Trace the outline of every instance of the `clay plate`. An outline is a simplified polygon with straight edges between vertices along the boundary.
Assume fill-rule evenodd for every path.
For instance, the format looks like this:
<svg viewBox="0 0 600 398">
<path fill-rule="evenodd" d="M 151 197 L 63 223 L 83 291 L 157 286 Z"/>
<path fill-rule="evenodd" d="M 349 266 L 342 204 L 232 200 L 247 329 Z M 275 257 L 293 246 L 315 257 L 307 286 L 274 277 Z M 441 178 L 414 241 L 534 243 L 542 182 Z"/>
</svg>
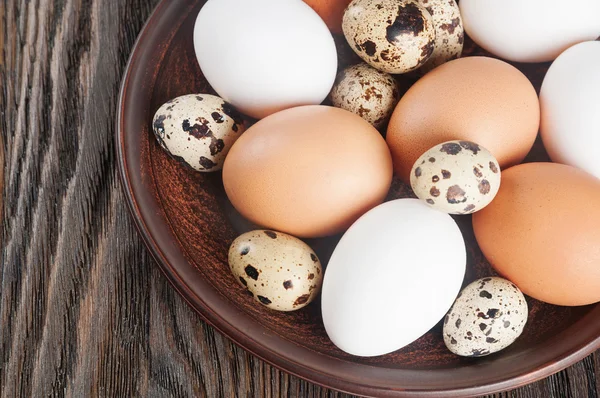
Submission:
<svg viewBox="0 0 600 398">
<path fill-rule="evenodd" d="M 258 357 L 288 372 L 324 386 L 361 395 L 446 397 L 484 394 L 513 388 L 542 378 L 569 366 L 600 347 L 600 305 L 575 308 L 554 307 L 530 299 L 530 320 L 521 338 L 505 351 L 479 359 L 459 358 L 449 353 L 443 344 L 440 324 L 414 343 L 392 354 L 373 358 L 357 358 L 341 352 L 328 339 L 323 326 L 318 301 L 295 313 L 276 313 L 257 304 L 231 276 L 227 263 L 228 245 L 246 227 L 225 198 L 220 174 L 200 174 L 182 167 L 159 148 L 150 128 L 153 114 L 163 102 L 180 95 L 192 93 L 214 93 L 203 77 L 194 55 L 192 37 L 195 18 L 204 1 L 162 0 L 142 32 L 132 54 L 122 86 L 117 123 L 117 145 L 120 173 L 129 206 L 141 235 L 164 273 L 178 291 L 203 318 L 235 342 Z M 475 243 L 468 216 L 458 219 L 468 245 L 468 269 L 465 284 L 479 277 L 494 274 Z M 325 265 L 338 237 L 310 242 Z M 519 66 L 532 80 L 538 89 L 548 65 Z M 390 199 L 410 195 L 410 189 L 396 181 L 390 194 Z M 342 65 L 353 61 L 352 52 L 343 46 L 343 38 L 340 42 Z M 547 159 L 539 141 L 528 160 Z M 467 40 L 465 54 L 485 54 Z"/>
</svg>

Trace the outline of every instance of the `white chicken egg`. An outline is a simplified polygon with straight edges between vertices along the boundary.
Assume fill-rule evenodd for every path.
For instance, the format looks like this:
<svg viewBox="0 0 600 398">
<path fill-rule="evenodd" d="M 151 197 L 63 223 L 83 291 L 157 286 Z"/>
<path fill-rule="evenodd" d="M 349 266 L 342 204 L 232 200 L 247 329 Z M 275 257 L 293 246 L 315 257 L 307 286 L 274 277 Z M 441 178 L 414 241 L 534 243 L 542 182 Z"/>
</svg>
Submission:
<svg viewBox="0 0 600 398">
<path fill-rule="evenodd" d="M 600 178 L 600 41 L 581 43 L 570 48 L 558 57 L 551 66 L 543 82 L 540 95 L 541 115 L 541 123 L 540 130 L 544 145 L 549 155 L 554 162 L 566 164 L 580 168 L 595 176 Z"/>
<path fill-rule="evenodd" d="M 327 96 L 335 80 L 337 69 L 337 57 L 336 48 L 332 35 L 323 21 L 313 9 L 302 1 L 262 0 L 209 0 L 199 12 L 194 29 L 194 44 L 197 58 L 204 76 L 219 95 L 242 112 L 255 118 L 262 118 L 281 110 L 302 105 L 320 104 Z"/>
<path fill-rule="evenodd" d="M 557 0 L 460 0 L 459 5 L 465 31 L 477 44 L 503 59 L 521 62 L 541 62 L 553 60 L 563 51 L 576 43 L 596 39 L 600 34 L 600 0 L 575 0 L 571 1 Z"/>
<path fill-rule="evenodd" d="M 334 344 L 342 350 L 356 356 L 371 356 L 382 355 L 404 347 L 420 337 L 442 319 L 453 303 L 460 290 L 466 268 L 466 253 L 464 240 L 458 226 L 449 215 L 433 209 L 416 199 L 400 199 L 385 203 L 369 211 L 351 226 L 337 245 L 326 269 L 322 290 L 322 314 L 326 332 Z"/>
</svg>

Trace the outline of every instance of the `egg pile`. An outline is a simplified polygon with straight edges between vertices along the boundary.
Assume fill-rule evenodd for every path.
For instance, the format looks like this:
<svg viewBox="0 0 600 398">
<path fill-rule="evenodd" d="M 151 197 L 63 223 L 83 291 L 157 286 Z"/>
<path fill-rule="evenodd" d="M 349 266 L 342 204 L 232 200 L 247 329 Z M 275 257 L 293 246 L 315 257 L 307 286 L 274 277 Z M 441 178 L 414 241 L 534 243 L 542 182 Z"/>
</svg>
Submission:
<svg viewBox="0 0 600 398">
<path fill-rule="evenodd" d="M 232 288 L 247 289 L 258 304 L 277 311 L 301 311 L 319 296 L 324 327 L 332 342 L 344 352 L 363 357 L 391 353 L 417 340 L 442 320 L 442 339 L 453 354 L 474 357 L 490 355 L 511 345 L 525 329 L 528 316 L 527 296 L 555 305 L 576 306 L 600 302 L 600 40 L 600 1 L 580 0 L 582 13 L 565 13 L 558 2 L 503 0 L 422 0 L 208 0 L 198 14 L 192 41 L 202 73 L 218 96 L 199 92 L 172 99 L 157 110 L 151 126 L 159 144 L 170 156 L 198 172 L 222 172 L 222 182 L 229 201 L 256 229 L 239 236 L 229 247 Z M 471 219 L 478 246 L 498 274 L 466 282 L 467 253 L 456 217 Z M 497 57 L 461 56 L 466 32 L 475 42 L 499 58 L 520 62 L 552 61 L 539 94 L 521 70 Z M 327 264 L 302 240 L 341 235 Z M 553 163 L 523 163 L 539 134 Z M 334 35 L 341 36 L 360 62 L 341 69 Z M 410 186 L 416 198 L 389 199 L 393 178 Z"/>
</svg>

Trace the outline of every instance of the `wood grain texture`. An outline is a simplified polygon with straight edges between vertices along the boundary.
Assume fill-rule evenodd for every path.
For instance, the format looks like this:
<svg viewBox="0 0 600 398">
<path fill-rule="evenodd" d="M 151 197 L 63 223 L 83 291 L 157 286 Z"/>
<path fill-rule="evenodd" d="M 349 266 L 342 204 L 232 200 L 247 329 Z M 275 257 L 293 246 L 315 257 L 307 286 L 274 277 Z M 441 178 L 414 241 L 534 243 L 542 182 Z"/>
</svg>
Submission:
<svg viewBox="0 0 600 398">
<path fill-rule="evenodd" d="M 267 397 L 341 397 L 346 395 L 321 388 L 279 371 L 251 356 L 205 324 L 182 300 L 159 271 L 138 236 L 126 206 L 116 172 L 114 146 L 114 120 L 121 76 L 137 35 L 158 0 L 0 0 L 0 156 L 3 172 L 1 232 L 2 254 L 0 284 L 0 397 L 58 396 L 75 397 L 196 397 L 262 396 Z M 570 368 L 543 381 L 493 397 L 600 397 L 600 353 L 596 353 Z"/>
</svg>

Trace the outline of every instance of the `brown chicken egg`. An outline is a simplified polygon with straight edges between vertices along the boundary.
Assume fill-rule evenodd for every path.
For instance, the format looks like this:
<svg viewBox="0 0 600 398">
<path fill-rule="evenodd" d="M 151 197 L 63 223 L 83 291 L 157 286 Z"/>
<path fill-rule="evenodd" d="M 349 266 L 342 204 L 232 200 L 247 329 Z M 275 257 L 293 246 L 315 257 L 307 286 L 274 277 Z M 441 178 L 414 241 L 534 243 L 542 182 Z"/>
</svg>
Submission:
<svg viewBox="0 0 600 398">
<path fill-rule="evenodd" d="M 568 306 L 585 305 L 600 301 L 600 201 L 600 180 L 574 167 L 551 163 L 529 163 L 507 169 L 502 174 L 502 184 L 494 201 L 484 209 L 472 216 L 475 235 L 483 253 L 498 272 L 518 286 L 525 294 L 548 303 Z"/>
<path fill-rule="evenodd" d="M 393 156 L 394 168 L 399 177 L 408 182 L 411 169 L 415 161 L 426 151 L 436 145 L 451 140 L 462 140 L 476 142 L 489 150 L 504 168 L 517 164 L 522 161 L 532 147 L 539 128 L 540 114 L 539 102 L 535 89 L 525 75 L 509 64 L 499 60 L 486 57 L 468 57 L 448 62 L 438 67 L 419 80 L 402 98 L 392 115 L 387 132 L 387 141 Z"/>
<path fill-rule="evenodd" d="M 359 116 L 342 109 L 318 105 L 293 108 L 272 115 L 260 121 L 245 132 L 233 146 L 225 161 L 223 172 L 223 182 L 228 197 L 235 208 L 245 217 L 258 225 L 300 237 L 318 237 L 330 235 L 343 231 L 364 213 L 382 202 L 389 190 L 393 173 L 391 157 L 385 141 L 377 130 Z"/>
<path fill-rule="evenodd" d="M 351 0 L 304 0 L 309 6 L 315 10 L 324 21 L 333 33 L 342 33 L 342 20 L 344 12 Z"/>
</svg>

